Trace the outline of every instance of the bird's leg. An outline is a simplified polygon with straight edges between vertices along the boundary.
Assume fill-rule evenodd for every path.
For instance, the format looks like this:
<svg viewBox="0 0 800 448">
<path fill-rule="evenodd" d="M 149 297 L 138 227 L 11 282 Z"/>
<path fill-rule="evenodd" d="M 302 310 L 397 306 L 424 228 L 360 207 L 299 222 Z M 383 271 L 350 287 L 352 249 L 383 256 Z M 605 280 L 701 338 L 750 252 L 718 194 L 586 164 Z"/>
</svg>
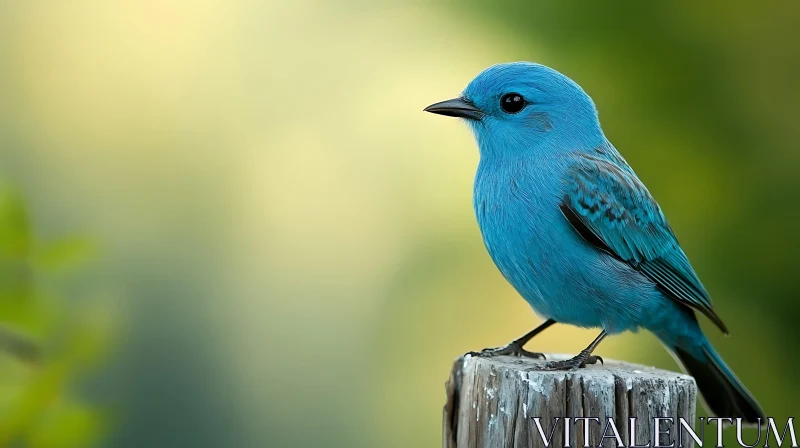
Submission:
<svg viewBox="0 0 800 448">
<path fill-rule="evenodd" d="M 521 337 L 502 347 L 485 349 L 479 352 L 471 352 L 468 354 L 475 356 L 489 357 L 505 355 L 520 357 L 527 357 L 537 359 L 545 359 L 545 356 L 541 353 L 530 352 L 522 348 L 528 341 L 541 332 L 555 323 L 553 319 L 549 319 L 544 322 L 526 334 Z"/>
<path fill-rule="evenodd" d="M 582 368 L 589 364 L 594 364 L 599 361 L 603 363 L 602 358 L 591 354 L 607 335 L 606 331 L 604 329 L 587 348 L 583 350 L 576 356 L 567 360 L 548 362 L 543 369 L 548 370 L 574 370 L 578 368 Z"/>
</svg>

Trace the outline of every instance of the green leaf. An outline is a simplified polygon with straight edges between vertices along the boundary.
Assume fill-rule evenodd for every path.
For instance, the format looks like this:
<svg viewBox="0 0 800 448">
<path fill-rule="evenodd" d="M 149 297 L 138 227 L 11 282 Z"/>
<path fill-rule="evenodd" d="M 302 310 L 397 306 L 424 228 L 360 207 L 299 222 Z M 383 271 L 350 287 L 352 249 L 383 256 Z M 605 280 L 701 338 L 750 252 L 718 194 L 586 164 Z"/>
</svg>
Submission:
<svg viewBox="0 0 800 448">
<path fill-rule="evenodd" d="M 10 354 L 20 360 L 33 364 L 38 364 L 41 360 L 41 349 L 39 345 L 30 338 L 18 332 L 0 325 L 0 351 Z"/>
<path fill-rule="evenodd" d="M 58 403 L 53 409 L 47 412 L 40 424 L 35 427 L 29 435 L 30 446 L 43 448 L 50 447 L 68 448 L 73 447 L 81 447 L 89 445 L 93 442 L 104 432 L 105 418 L 100 411 L 86 408 L 76 403 Z"/>
<path fill-rule="evenodd" d="M 9 258 L 16 259 L 23 258 L 28 255 L 32 242 L 31 231 L 27 212 L 22 197 L 17 190 L 4 184 L 0 184 L 0 258 Z"/>
<path fill-rule="evenodd" d="M 36 251 L 33 258 L 34 266 L 42 270 L 53 272 L 64 272 L 79 266 L 85 263 L 95 257 L 98 251 L 95 243 L 89 237 L 73 236 L 56 241 L 45 245 Z"/>
</svg>

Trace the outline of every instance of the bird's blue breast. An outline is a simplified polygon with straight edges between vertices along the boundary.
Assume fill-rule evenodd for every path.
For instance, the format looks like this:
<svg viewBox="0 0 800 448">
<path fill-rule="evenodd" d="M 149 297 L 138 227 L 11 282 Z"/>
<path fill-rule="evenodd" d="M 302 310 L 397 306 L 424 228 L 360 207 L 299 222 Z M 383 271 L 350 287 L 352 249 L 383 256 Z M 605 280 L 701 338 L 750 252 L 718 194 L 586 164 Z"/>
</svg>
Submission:
<svg viewBox="0 0 800 448">
<path fill-rule="evenodd" d="M 651 284 L 625 265 L 592 247 L 573 230 L 562 214 L 558 206 L 564 195 L 563 177 L 565 168 L 555 160 L 537 161 L 533 159 L 515 161 L 481 160 L 476 176 L 474 188 L 474 207 L 485 245 L 491 257 L 503 275 L 540 316 L 561 322 L 586 327 L 602 327 L 612 332 L 634 329 L 643 323 L 644 314 L 652 314 L 654 306 L 663 300 Z"/>
<path fill-rule="evenodd" d="M 475 180 L 474 197 L 474 207 L 485 245 L 494 262 L 505 277 L 539 313 L 550 318 L 556 311 L 557 304 L 546 298 L 551 290 L 553 265 L 563 261 L 561 256 L 557 253 L 559 237 L 553 234 L 561 231 L 555 224 L 557 210 L 556 203 L 559 188 L 546 178 L 539 178 L 539 188 L 531 188 L 528 180 L 547 175 L 528 163 L 496 163 L 481 160 Z"/>
</svg>

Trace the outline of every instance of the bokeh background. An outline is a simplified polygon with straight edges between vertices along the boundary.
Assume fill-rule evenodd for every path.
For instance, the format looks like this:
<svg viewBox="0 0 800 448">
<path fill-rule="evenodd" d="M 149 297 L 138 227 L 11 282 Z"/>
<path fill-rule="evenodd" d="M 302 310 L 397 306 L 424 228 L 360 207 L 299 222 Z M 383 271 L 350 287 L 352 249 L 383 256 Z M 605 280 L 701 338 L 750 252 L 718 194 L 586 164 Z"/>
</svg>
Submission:
<svg viewBox="0 0 800 448">
<path fill-rule="evenodd" d="M 0 444 L 13 446 L 214 447 L 398 447 L 439 446 L 444 385 L 452 360 L 465 351 L 504 344 L 540 321 L 499 275 L 483 248 L 471 207 L 471 188 L 478 155 L 470 133 L 459 121 L 421 113 L 426 104 L 456 96 L 481 69 L 498 62 L 530 60 L 550 65 L 578 81 L 597 102 L 605 131 L 657 197 L 733 335 L 726 339 L 708 325 L 712 341 L 772 416 L 783 419 L 800 409 L 798 342 L 800 219 L 800 86 L 800 2 L 516 2 L 267 2 L 251 0 L 0 1 L 0 371 Z M 651 335 L 612 337 L 599 348 L 600 355 L 675 369 L 676 365 Z M 542 334 L 532 346 L 543 351 L 577 352 L 594 337 L 594 332 L 561 327 Z"/>
</svg>

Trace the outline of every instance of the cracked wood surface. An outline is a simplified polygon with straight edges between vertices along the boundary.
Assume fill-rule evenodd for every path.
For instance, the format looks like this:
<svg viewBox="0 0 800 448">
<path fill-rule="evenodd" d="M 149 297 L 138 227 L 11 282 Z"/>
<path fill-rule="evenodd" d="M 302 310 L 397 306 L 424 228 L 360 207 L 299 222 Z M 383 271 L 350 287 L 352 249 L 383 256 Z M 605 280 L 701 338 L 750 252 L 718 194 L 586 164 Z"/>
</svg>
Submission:
<svg viewBox="0 0 800 448">
<path fill-rule="evenodd" d="M 601 423 L 590 423 L 588 446 L 599 447 L 608 417 L 612 417 L 625 446 L 629 446 L 629 417 L 637 417 L 635 436 L 637 445 L 654 444 L 654 418 L 673 417 L 674 425 L 662 424 L 662 433 L 670 426 L 670 440 L 663 434 L 660 438 L 663 446 L 676 439 L 679 417 L 694 425 L 697 391 L 694 379 L 684 374 L 611 360 L 574 371 L 541 371 L 544 361 L 509 357 L 484 358 L 466 355 L 455 360 L 446 388 L 447 398 L 443 418 L 443 447 L 448 448 L 489 447 L 545 447 L 533 417 L 539 417 L 544 434 L 549 437 L 555 417 L 561 418 L 552 434 L 551 447 L 565 447 L 564 418 L 585 417 L 599 418 Z M 581 447 L 585 446 L 583 420 L 570 426 L 568 447 Z M 615 439 L 605 438 L 601 446 L 611 448 L 616 446 Z M 683 432 L 683 446 L 691 447 L 692 438 Z M 547 355 L 549 360 L 567 359 L 565 355 Z M 606 435 L 612 435 L 610 428 Z"/>
</svg>

